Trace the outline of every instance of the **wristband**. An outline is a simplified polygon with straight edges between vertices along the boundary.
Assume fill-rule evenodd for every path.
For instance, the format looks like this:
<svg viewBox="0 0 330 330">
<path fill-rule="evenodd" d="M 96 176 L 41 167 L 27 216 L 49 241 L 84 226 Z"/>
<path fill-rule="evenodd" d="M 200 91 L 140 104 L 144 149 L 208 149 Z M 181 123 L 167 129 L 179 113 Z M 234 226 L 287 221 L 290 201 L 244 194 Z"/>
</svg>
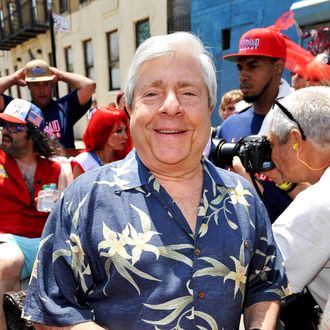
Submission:
<svg viewBox="0 0 330 330">
<path fill-rule="evenodd" d="M 285 192 L 288 193 L 292 191 L 296 188 L 297 184 L 298 183 L 292 183 L 288 181 L 286 181 L 279 185 L 275 185 L 279 188 Z"/>
<path fill-rule="evenodd" d="M 287 190 L 283 190 L 287 193 L 290 193 L 291 192 L 297 187 L 297 183 L 293 183 L 290 188 L 288 188 Z"/>
<path fill-rule="evenodd" d="M 292 184 L 291 182 L 287 181 L 284 182 L 280 184 L 276 184 L 279 189 L 280 187 L 280 189 L 285 191 L 291 188 Z"/>
</svg>

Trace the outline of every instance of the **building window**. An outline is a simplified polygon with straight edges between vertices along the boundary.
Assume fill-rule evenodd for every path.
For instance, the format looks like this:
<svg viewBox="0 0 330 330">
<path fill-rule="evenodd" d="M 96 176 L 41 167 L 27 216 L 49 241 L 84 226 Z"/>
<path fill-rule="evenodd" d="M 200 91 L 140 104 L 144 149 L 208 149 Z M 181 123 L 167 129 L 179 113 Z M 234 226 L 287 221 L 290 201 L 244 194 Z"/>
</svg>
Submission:
<svg viewBox="0 0 330 330">
<path fill-rule="evenodd" d="M 225 50 L 230 49 L 230 42 L 231 30 L 229 29 L 223 29 L 222 32 L 222 50 Z"/>
<path fill-rule="evenodd" d="M 145 40 L 149 38 L 150 36 L 150 28 L 149 19 L 145 19 L 145 20 L 138 21 L 136 24 L 136 48 Z"/>
<path fill-rule="evenodd" d="M 65 61 L 66 71 L 68 72 L 72 72 L 74 71 L 73 58 L 73 53 L 72 48 L 71 46 L 64 48 L 65 56 Z M 70 92 L 74 89 L 68 84 L 67 83 L 68 92 Z"/>
<path fill-rule="evenodd" d="M 68 12 L 68 0 L 59 0 L 59 10 L 60 14 L 67 12 Z"/>
<path fill-rule="evenodd" d="M 16 85 L 16 89 L 17 97 L 20 98 L 21 98 L 21 93 L 20 86 L 18 85 Z M 18 67 L 16 64 L 14 67 L 14 68 L 15 73 L 18 69 Z"/>
<path fill-rule="evenodd" d="M 3 11 L 1 8 L 0 12 L 0 16 L 1 32 L 1 38 L 5 38 L 3 31 L 4 27 L 5 27 L 4 22 Z"/>
<path fill-rule="evenodd" d="M 167 14 L 168 22 L 167 26 L 168 28 L 168 34 L 176 31 L 191 31 L 191 24 L 190 20 L 191 12 L 191 0 L 167 0 Z"/>
<path fill-rule="evenodd" d="M 119 90 L 120 88 L 120 71 L 119 50 L 119 42 L 118 31 L 114 31 L 107 34 L 108 53 L 109 73 L 109 90 Z"/>
<path fill-rule="evenodd" d="M 54 58 L 53 53 L 48 53 L 48 62 L 51 64 L 49 65 L 55 67 L 56 66 L 54 62 Z"/>
<path fill-rule="evenodd" d="M 11 86 L 8 90 L 8 95 L 12 97 L 12 91 Z M 5 69 L 5 76 L 9 76 L 9 69 Z"/>
<path fill-rule="evenodd" d="M 83 42 L 85 43 L 83 44 L 84 48 L 84 54 L 85 70 L 86 76 L 94 80 L 94 62 L 93 49 L 92 40 L 90 39 Z"/>
<path fill-rule="evenodd" d="M 66 71 L 69 72 L 73 72 L 74 70 L 73 60 L 73 56 L 72 47 L 71 46 L 64 48 L 65 54 L 65 59 Z"/>
</svg>

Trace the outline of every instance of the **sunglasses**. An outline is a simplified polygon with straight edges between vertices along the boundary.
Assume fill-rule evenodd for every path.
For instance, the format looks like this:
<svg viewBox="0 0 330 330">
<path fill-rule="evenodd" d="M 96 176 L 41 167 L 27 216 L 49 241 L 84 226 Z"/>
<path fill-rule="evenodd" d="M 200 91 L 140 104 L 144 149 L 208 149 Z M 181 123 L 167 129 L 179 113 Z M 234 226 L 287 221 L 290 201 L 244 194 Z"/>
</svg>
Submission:
<svg viewBox="0 0 330 330">
<path fill-rule="evenodd" d="M 303 131 L 299 123 L 293 116 L 286 107 L 285 108 L 282 104 L 275 100 L 273 106 L 276 105 L 277 105 L 280 110 L 291 120 L 296 123 L 301 134 L 303 140 L 306 140 L 306 136 Z"/>
<path fill-rule="evenodd" d="M 17 133 L 25 131 L 28 129 L 28 126 L 26 125 L 19 124 L 2 121 L 0 122 L 0 126 L 3 130 L 4 127 L 10 133 Z"/>
</svg>

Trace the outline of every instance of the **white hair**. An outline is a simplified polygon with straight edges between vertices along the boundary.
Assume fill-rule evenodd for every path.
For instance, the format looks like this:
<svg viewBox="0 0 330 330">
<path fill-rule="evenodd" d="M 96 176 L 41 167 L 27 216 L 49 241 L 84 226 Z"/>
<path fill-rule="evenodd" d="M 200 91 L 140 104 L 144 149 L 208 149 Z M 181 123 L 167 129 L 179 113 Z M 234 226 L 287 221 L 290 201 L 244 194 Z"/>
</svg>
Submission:
<svg viewBox="0 0 330 330">
<path fill-rule="evenodd" d="M 176 32 L 171 34 L 155 36 L 147 39 L 137 49 L 128 72 L 127 81 L 125 89 L 125 95 L 127 104 L 132 108 L 133 94 L 140 68 L 146 62 L 159 57 L 170 56 L 184 53 L 189 55 L 199 63 L 201 69 L 204 82 L 208 90 L 209 104 L 212 108 L 216 103 L 216 98 L 217 84 L 216 80 L 215 67 L 210 54 L 206 49 L 200 39 L 191 33 L 187 32 Z"/>
<path fill-rule="evenodd" d="M 278 101 L 285 107 L 286 107 L 296 121 L 298 121 L 307 139 L 311 141 L 316 146 L 320 148 L 330 148 L 330 87 L 322 86 L 313 86 L 300 89 L 291 93 L 283 99 Z M 273 112 L 272 120 L 270 126 L 271 133 L 277 137 L 280 144 L 286 143 L 290 132 L 293 127 L 299 129 L 297 124 L 293 121 L 289 119 L 279 107 L 275 105 Z"/>
</svg>

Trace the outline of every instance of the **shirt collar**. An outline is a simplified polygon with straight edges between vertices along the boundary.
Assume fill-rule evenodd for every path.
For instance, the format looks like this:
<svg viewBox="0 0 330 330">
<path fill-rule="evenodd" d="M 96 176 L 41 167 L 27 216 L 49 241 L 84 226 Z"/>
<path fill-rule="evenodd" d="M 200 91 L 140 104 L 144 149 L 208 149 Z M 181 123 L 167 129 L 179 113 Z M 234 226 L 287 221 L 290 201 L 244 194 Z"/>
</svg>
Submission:
<svg viewBox="0 0 330 330">
<path fill-rule="evenodd" d="M 154 177 L 150 172 L 148 168 L 142 163 L 134 148 L 125 159 L 121 161 L 115 163 L 112 169 L 115 173 L 116 177 L 120 178 L 121 184 L 116 186 L 116 192 L 123 191 L 143 187 L 147 187 L 150 182 Z M 204 173 L 208 172 L 213 179 L 216 184 L 220 186 L 225 186 L 229 188 L 235 188 L 236 184 L 233 179 L 229 175 L 227 170 L 216 168 L 207 158 L 203 157 L 202 160 L 202 164 Z"/>
</svg>

